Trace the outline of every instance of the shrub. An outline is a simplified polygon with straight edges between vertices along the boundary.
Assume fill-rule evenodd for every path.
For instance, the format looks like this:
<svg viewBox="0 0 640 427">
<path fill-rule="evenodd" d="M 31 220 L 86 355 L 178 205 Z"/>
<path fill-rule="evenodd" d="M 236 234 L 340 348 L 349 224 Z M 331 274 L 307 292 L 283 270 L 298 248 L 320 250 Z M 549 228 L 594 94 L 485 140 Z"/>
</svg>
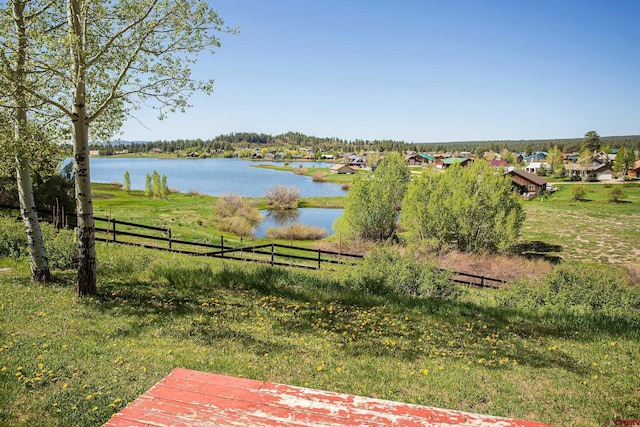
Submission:
<svg viewBox="0 0 640 427">
<path fill-rule="evenodd" d="M 41 223 L 45 244 L 49 267 L 53 269 L 68 269 L 74 267 L 77 261 L 77 234 L 71 230 L 57 229 L 50 224 L 46 223 Z"/>
<path fill-rule="evenodd" d="M 495 252 L 508 247 L 515 243 L 520 234 L 525 218 L 525 213 L 519 199 L 514 195 L 511 182 L 507 176 L 496 173 L 487 162 L 474 162 L 471 166 L 463 168 L 458 165 L 448 168 L 443 174 L 433 170 L 426 170 L 419 176 L 412 180 L 403 203 L 401 223 L 409 240 L 429 245 L 437 249 L 441 249 L 454 243 L 459 251 L 479 253 L 486 251 Z"/>
<path fill-rule="evenodd" d="M 276 209 L 296 209 L 298 206 L 298 200 L 300 196 L 299 190 L 294 187 L 289 187 L 282 185 L 278 185 L 266 190 L 265 195 L 270 206 Z"/>
<path fill-rule="evenodd" d="M 59 230 L 47 223 L 41 222 L 40 225 L 42 230 L 49 267 L 53 269 L 64 269 L 71 268 L 76 261 L 76 251 L 77 247 L 76 236 L 74 232 L 70 230 Z M 6 256 L 14 258 L 19 258 L 29 256 L 29 250 L 26 235 L 23 223 L 10 218 L 2 218 L 0 221 L 0 256 Z"/>
<path fill-rule="evenodd" d="M 435 267 L 433 263 L 424 261 L 411 252 L 403 254 L 396 248 L 388 247 L 384 247 L 374 250 L 364 258 L 363 262 L 354 269 L 350 277 L 350 282 L 359 290 L 377 294 L 392 294 L 445 299 L 454 299 L 461 294 L 461 289 L 450 280 L 449 274 Z"/>
<path fill-rule="evenodd" d="M 607 200 L 612 203 L 620 203 L 626 196 L 626 194 L 623 189 L 620 185 L 613 185 L 610 189 L 608 193 L 608 197 Z"/>
<path fill-rule="evenodd" d="M 301 166 L 300 167 L 293 170 L 293 172 L 297 175 L 306 175 L 308 169 L 304 168 Z"/>
<path fill-rule="evenodd" d="M 18 221 L 14 218 L 0 218 L 0 256 L 4 256 L 18 258 L 25 254 L 27 247 L 27 240 L 25 230 L 22 222 Z"/>
<path fill-rule="evenodd" d="M 517 283 L 501 293 L 498 298 L 502 305 L 521 308 L 543 308 L 552 312 L 576 314 L 594 313 L 617 317 L 625 317 L 640 321 L 640 289 L 629 286 L 630 278 L 619 270 L 597 268 L 579 263 L 567 263 L 557 267 L 555 271 L 541 280 L 532 283 L 522 282 Z"/>
<path fill-rule="evenodd" d="M 572 200 L 577 201 L 586 201 L 586 190 L 584 186 L 582 185 L 576 185 L 572 186 L 571 191 Z"/>
<path fill-rule="evenodd" d="M 325 182 L 327 174 L 326 172 L 322 171 L 316 171 L 318 172 L 314 172 L 312 176 L 312 181 L 315 182 Z"/>
<path fill-rule="evenodd" d="M 327 236 L 327 232 L 326 229 L 316 226 L 310 226 L 299 223 L 280 228 L 270 228 L 266 230 L 265 237 L 275 239 L 300 240 L 316 240 L 321 239 Z"/>
<path fill-rule="evenodd" d="M 218 199 L 214 208 L 217 226 L 223 231 L 231 232 L 240 236 L 247 236 L 252 234 L 255 226 L 261 222 L 262 218 L 258 210 L 250 206 L 246 201 L 236 194 L 226 193 Z"/>
</svg>

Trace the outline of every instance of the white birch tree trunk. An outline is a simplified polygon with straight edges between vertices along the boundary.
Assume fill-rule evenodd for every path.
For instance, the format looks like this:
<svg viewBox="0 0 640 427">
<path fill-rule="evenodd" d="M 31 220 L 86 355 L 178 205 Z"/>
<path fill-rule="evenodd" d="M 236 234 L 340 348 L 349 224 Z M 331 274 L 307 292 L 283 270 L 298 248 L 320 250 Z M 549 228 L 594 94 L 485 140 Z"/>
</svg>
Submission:
<svg viewBox="0 0 640 427">
<path fill-rule="evenodd" d="M 32 280 L 39 282 L 49 281 L 51 277 L 46 254 L 42 232 L 40 227 L 34 199 L 30 167 L 28 162 L 25 158 L 20 159 L 16 157 L 17 184 L 19 196 L 20 208 L 27 236 L 30 257 L 31 275 Z"/>
<path fill-rule="evenodd" d="M 17 40 L 16 50 L 17 54 L 14 75 L 16 86 L 14 98 L 16 104 L 15 139 L 17 188 L 18 188 L 20 208 L 27 236 L 30 257 L 31 279 L 37 282 L 43 282 L 51 279 L 43 237 L 39 222 L 34 199 L 30 165 L 28 159 L 23 155 L 17 154 L 22 151 L 29 138 L 27 134 L 27 121 L 26 98 L 22 87 L 24 80 L 26 57 L 27 41 L 26 28 L 24 20 L 25 1 L 15 1 L 13 9 Z"/>
<path fill-rule="evenodd" d="M 91 190 L 89 154 L 88 127 L 86 99 L 85 34 L 86 27 L 83 21 L 82 6 L 82 0 L 68 0 L 67 4 L 71 44 L 71 56 L 73 60 L 74 85 L 72 113 L 74 156 L 75 188 L 78 235 L 78 265 L 77 286 L 78 296 L 82 297 L 95 294 L 97 290 L 96 277 L 96 263 L 95 230 Z"/>
</svg>

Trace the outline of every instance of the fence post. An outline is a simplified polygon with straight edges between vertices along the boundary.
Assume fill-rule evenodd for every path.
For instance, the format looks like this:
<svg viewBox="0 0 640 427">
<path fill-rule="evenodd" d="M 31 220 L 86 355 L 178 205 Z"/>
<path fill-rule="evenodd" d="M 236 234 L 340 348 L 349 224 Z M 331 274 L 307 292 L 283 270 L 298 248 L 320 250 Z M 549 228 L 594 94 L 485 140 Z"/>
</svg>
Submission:
<svg viewBox="0 0 640 427">
<path fill-rule="evenodd" d="M 321 268 L 321 252 L 319 248 L 318 250 L 318 270 L 322 269 Z"/>
<path fill-rule="evenodd" d="M 171 228 L 168 228 L 168 239 L 169 249 L 172 249 L 172 235 Z"/>
<path fill-rule="evenodd" d="M 272 241 L 271 246 L 271 265 L 273 268 L 274 262 L 274 244 Z"/>
<path fill-rule="evenodd" d="M 224 257 L 224 237 L 225 236 L 221 235 L 221 257 Z"/>
<path fill-rule="evenodd" d="M 481 276 L 481 280 L 480 285 L 482 287 L 486 286 L 484 284 L 484 281 L 485 277 L 483 276 Z"/>
</svg>

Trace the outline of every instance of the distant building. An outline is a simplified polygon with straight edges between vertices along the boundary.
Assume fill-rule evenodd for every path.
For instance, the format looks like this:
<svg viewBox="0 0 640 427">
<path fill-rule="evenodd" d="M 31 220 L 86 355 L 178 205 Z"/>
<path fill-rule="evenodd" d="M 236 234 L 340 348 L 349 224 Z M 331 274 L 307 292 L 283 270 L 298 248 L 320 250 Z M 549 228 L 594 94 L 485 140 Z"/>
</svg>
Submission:
<svg viewBox="0 0 640 427">
<path fill-rule="evenodd" d="M 444 158 L 436 159 L 435 164 L 436 164 L 436 168 L 441 169 L 445 169 L 450 167 L 455 164 L 459 164 L 462 167 L 467 167 L 473 160 L 469 158 L 450 157 L 448 158 Z"/>
<path fill-rule="evenodd" d="M 358 169 L 359 168 L 344 164 L 335 164 L 330 168 L 330 172 L 332 173 L 341 174 L 353 174 L 357 172 Z"/>
<path fill-rule="evenodd" d="M 547 181 L 537 175 L 520 170 L 513 170 L 506 173 L 511 176 L 512 184 L 518 194 L 524 195 L 532 193 L 534 194 L 538 194 L 546 189 L 547 185 Z"/>
</svg>

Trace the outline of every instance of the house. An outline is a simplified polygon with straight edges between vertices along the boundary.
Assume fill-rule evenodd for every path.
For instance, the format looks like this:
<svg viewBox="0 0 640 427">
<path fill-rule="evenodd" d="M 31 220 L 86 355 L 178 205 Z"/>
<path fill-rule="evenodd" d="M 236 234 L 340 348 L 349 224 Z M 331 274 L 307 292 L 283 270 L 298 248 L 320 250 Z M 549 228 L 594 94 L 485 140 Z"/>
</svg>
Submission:
<svg viewBox="0 0 640 427">
<path fill-rule="evenodd" d="M 416 166 L 434 163 L 435 160 L 434 157 L 428 154 L 422 153 L 418 153 L 407 156 L 406 159 L 407 161 L 409 166 Z"/>
<path fill-rule="evenodd" d="M 101 156 L 101 151 L 99 150 L 91 150 L 90 149 L 89 154 L 92 157 L 97 156 Z"/>
<path fill-rule="evenodd" d="M 467 167 L 473 160 L 469 158 L 451 157 L 446 158 L 442 158 L 436 159 L 435 164 L 436 164 L 436 168 L 441 169 L 445 169 L 450 167 L 455 164 L 459 164 L 461 168 L 462 167 Z"/>
<path fill-rule="evenodd" d="M 351 166 L 355 166 L 359 168 L 362 168 L 366 167 L 366 156 L 360 156 L 358 155 L 352 154 L 348 157 L 349 159 L 349 165 Z"/>
<path fill-rule="evenodd" d="M 523 154 L 519 153 L 515 153 L 514 156 L 514 163 L 519 164 L 523 162 L 524 161 L 524 157 Z"/>
<path fill-rule="evenodd" d="M 576 163 L 569 163 L 564 165 L 566 173 L 571 177 L 579 177 L 585 181 L 605 181 L 615 179 L 615 174 L 610 163 L 603 164 L 597 161 L 594 161 L 586 167 Z"/>
<path fill-rule="evenodd" d="M 634 165 L 628 172 L 628 176 L 631 177 L 636 178 L 640 178 L 640 160 L 637 160 Z"/>
<path fill-rule="evenodd" d="M 330 171 L 331 173 L 342 174 L 353 174 L 357 172 L 358 169 L 359 168 L 344 164 L 336 164 L 332 166 L 331 165 Z"/>
<path fill-rule="evenodd" d="M 513 170 L 506 173 L 511 176 L 512 184 L 518 194 L 525 195 L 530 193 L 537 194 L 546 190 L 547 185 L 547 181 L 537 175 L 521 170 Z"/>
<path fill-rule="evenodd" d="M 538 174 L 538 170 L 542 168 L 544 168 L 548 170 L 550 169 L 550 165 L 548 163 L 544 162 L 532 162 L 530 163 L 524 167 L 525 172 L 527 172 L 533 174 Z"/>
<path fill-rule="evenodd" d="M 159 148 L 151 148 L 148 152 L 148 153 L 153 154 L 158 154 L 163 152 L 163 150 Z"/>
</svg>

